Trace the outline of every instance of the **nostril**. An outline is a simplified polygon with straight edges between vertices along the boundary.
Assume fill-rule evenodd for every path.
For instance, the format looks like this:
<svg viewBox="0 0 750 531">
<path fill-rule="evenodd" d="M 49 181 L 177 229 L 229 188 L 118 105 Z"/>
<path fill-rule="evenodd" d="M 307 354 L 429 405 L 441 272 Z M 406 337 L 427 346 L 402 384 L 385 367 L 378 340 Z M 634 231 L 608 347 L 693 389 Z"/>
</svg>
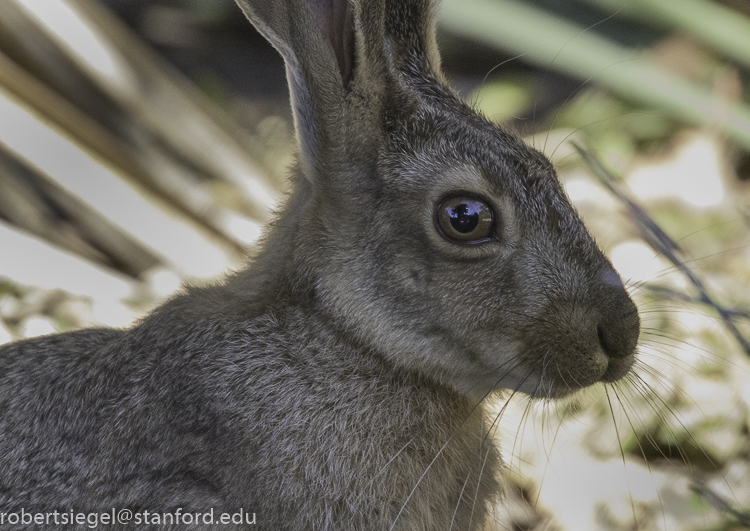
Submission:
<svg viewBox="0 0 750 531">
<path fill-rule="evenodd" d="M 600 272 L 601 284 L 597 303 L 600 313 L 595 318 L 597 338 L 601 349 L 606 356 L 611 359 L 623 359 L 634 354 L 640 332 L 640 321 L 637 309 L 628 294 L 618 274 L 612 268 L 606 268 Z"/>
<path fill-rule="evenodd" d="M 606 342 L 603 329 L 601 326 L 597 326 L 597 335 L 599 344 L 604 352 L 608 357 L 612 357 Z"/>
<path fill-rule="evenodd" d="M 607 357 L 615 359 L 624 358 L 634 353 L 639 334 L 639 324 L 637 318 L 634 321 L 626 319 L 618 320 L 614 322 L 610 321 L 605 321 L 596 326 L 598 342 L 604 353 Z"/>
</svg>

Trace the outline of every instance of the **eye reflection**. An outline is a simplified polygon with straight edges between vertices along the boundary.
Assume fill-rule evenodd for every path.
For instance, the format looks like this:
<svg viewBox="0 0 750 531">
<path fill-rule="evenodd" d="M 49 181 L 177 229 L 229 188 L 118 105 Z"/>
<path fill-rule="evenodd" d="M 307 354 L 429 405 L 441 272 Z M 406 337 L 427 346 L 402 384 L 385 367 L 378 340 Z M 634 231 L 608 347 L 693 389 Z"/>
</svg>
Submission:
<svg viewBox="0 0 750 531">
<path fill-rule="evenodd" d="M 451 196 L 442 201 L 438 208 L 437 215 L 437 224 L 443 236 L 458 243 L 480 243 L 488 240 L 491 236 L 493 229 L 493 215 L 492 210 L 487 203 L 475 198 L 464 196 Z"/>
</svg>

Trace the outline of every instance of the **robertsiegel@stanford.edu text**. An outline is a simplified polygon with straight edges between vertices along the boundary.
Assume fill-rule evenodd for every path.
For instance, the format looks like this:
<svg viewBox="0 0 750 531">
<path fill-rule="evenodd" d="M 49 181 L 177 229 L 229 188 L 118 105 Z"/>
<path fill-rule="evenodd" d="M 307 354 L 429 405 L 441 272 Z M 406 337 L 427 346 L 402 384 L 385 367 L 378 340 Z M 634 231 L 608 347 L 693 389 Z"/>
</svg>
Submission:
<svg viewBox="0 0 750 531">
<path fill-rule="evenodd" d="M 184 525 L 199 524 L 210 525 L 214 524 L 233 525 L 244 524 L 253 526 L 256 522 L 256 514 L 241 509 L 233 513 L 217 512 L 212 508 L 204 512 L 188 512 L 181 508 L 170 511 L 157 511 L 121 509 L 112 508 L 106 511 L 76 511 L 72 510 L 43 512 L 32 512 L 22 509 L 12 512 L 0 512 L 0 525 L 8 524 L 15 525 L 30 525 L 34 524 L 42 526 L 57 525 L 77 525 L 92 529 L 113 525 Z"/>
</svg>

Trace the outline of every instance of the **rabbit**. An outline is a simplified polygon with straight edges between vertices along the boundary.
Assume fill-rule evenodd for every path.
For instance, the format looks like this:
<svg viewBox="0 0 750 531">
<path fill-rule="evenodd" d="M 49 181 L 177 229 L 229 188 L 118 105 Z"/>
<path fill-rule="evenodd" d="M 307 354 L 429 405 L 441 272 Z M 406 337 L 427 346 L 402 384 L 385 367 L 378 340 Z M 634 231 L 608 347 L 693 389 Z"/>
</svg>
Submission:
<svg viewBox="0 0 750 531">
<path fill-rule="evenodd" d="M 559 398 L 596 383 L 621 380 L 634 364 L 640 327 L 638 313 L 614 268 L 597 246 L 566 197 L 550 161 L 515 136 L 482 117 L 455 94 L 442 75 L 435 37 L 436 4 L 431 0 L 237 0 L 242 11 L 285 58 L 299 154 L 291 173 L 294 188 L 248 266 L 210 287 L 188 287 L 129 330 L 91 329 L 26 340 L 0 348 L 0 508 L 9 530 L 8 514 L 61 512 L 46 528 L 73 529 L 65 511 L 133 510 L 130 524 L 109 522 L 111 529 L 422 530 L 476 530 L 492 528 L 494 506 L 502 496 L 503 464 L 485 410 L 493 396 L 519 392 L 538 399 Z M 200 513 L 210 518 L 173 521 L 175 514 Z M 241 510 L 246 520 L 216 523 L 220 514 L 235 516 Z M 142 513 L 153 512 L 148 526 Z"/>
</svg>

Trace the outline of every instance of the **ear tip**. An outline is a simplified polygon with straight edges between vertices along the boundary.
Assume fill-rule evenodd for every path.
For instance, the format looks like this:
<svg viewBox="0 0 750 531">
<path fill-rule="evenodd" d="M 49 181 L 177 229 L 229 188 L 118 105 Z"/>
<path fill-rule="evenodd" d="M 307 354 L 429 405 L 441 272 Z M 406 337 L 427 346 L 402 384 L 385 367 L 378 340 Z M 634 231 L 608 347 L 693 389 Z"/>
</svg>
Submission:
<svg viewBox="0 0 750 531">
<path fill-rule="evenodd" d="M 272 44 L 277 45 L 277 41 L 282 41 L 288 39 L 289 15 L 289 0 L 235 0 L 236 3 L 248 19 Z"/>
<path fill-rule="evenodd" d="M 399 63 L 404 59 L 418 55 L 426 58 L 428 68 L 438 73 L 440 72 L 440 58 L 437 45 L 436 34 L 438 2 L 431 0 L 385 0 L 386 6 L 385 35 L 394 42 L 392 49 L 395 61 Z"/>
</svg>

